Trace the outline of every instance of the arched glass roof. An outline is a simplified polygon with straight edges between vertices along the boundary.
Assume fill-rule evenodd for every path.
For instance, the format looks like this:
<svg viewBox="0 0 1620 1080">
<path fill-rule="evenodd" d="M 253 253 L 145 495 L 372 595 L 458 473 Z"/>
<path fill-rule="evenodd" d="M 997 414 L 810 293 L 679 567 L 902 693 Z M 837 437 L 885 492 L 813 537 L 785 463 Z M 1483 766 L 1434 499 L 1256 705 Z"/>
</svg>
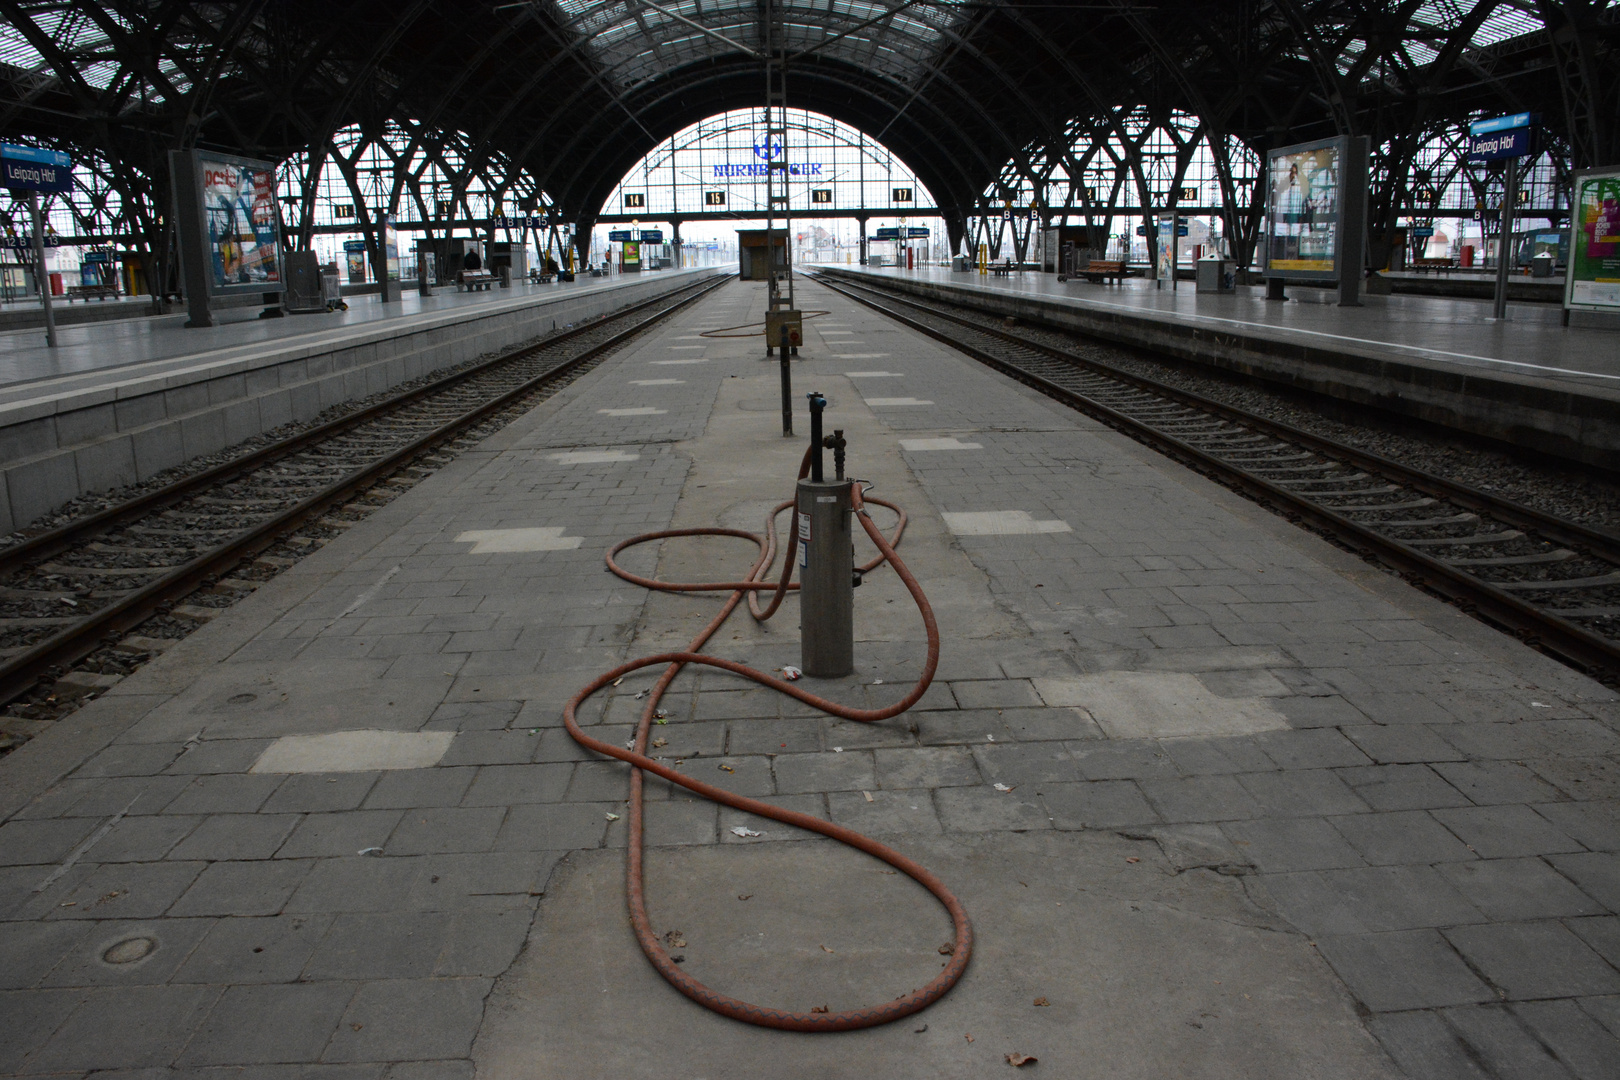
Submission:
<svg viewBox="0 0 1620 1080">
<path fill-rule="evenodd" d="M 547 0 L 566 27 L 578 35 L 609 81 L 623 90 L 699 60 L 763 49 L 762 5 L 753 0 Z M 966 0 L 905 0 L 891 5 L 864 0 L 776 0 L 790 57 L 812 51 L 897 81 L 910 82 L 937 60 L 949 41 L 949 31 L 965 18 Z"/>
</svg>

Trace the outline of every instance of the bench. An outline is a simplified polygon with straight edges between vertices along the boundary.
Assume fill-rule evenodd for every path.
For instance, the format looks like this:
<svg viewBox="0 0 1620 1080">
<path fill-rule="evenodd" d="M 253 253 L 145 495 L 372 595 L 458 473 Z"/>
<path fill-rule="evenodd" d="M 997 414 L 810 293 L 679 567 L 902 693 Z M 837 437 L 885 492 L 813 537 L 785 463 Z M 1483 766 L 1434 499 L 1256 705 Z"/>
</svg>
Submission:
<svg viewBox="0 0 1620 1080">
<path fill-rule="evenodd" d="M 1090 260 L 1085 269 L 1077 271 L 1076 276 L 1085 278 L 1094 283 L 1105 283 L 1111 278 L 1123 285 L 1123 279 L 1126 274 L 1126 265 L 1125 261 L 1099 260 Z"/>
<path fill-rule="evenodd" d="M 116 285 L 103 283 L 96 285 L 74 285 L 67 288 L 68 300 L 83 299 L 87 301 L 93 297 L 99 300 L 117 299 L 119 295 Z"/>
<path fill-rule="evenodd" d="M 990 267 L 994 275 L 1000 277 L 1010 277 L 1014 268 L 1013 264 L 1006 262 L 1001 264 L 994 264 Z"/>
<path fill-rule="evenodd" d="M 496 280 L 495 275 L 486 271 L 463 271 L 460 275 L 458 285 L 460 290 L 469 292 L 479 290 L 488 291 Z"/>
<path fill-rule="evenodd" d="M 1411 261 L 1410 266 L 1414 271 L 1423 272 L 1431 270 L 1448 270 L 1454 268 L 1454 261 L 1449 258 L 1418 258 Z"/>
</svg>

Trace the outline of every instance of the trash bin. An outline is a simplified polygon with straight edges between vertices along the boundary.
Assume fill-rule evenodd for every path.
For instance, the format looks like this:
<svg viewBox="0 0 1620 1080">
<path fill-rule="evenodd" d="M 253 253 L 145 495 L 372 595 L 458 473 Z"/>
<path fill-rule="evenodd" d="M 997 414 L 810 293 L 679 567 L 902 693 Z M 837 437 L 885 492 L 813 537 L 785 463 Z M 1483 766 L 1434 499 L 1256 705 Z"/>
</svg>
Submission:
<svg viewBox="0 0 1620 1080">
<path fill-rule="evenodd" d="M 969 268 L 966 257 L 961 255 L 954 255 L 951 260 L 951 268 L 953 272 L 967 272 Z"/>
<path fill-rule="evenodd" d="M 1200 294 L 1207 293 L 1222 293 L 1234 291 L 1234 276 L 1228 266 L 1227 260 L 1219 258 L 1206 258 L 1197 260 L 1195 268 L 1195 292 Z"/>
<path fill-rule="evenodd" d="M 62 272 L 50 272 L 48 277 L 51 296 L 61 296 L 65 294 L 64 278 Z"/>
<path fill-rule="evenodd" d="M 1530 260 L 1531 270 L 1531 276 L 1535 278 L 1549 278 L 1553 276 L 1555 257 L 1547 252 L 1534 257 Z"/>
</svg>

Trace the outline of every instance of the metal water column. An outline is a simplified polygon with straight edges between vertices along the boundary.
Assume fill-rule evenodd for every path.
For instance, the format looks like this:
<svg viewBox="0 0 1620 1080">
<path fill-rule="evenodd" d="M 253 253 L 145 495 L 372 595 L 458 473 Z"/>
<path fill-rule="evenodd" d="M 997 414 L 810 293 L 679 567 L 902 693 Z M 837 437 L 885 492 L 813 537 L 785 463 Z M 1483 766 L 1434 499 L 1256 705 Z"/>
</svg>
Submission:
<svg viewBox="0 0 1620 1080">
<path fill-rule="evenodd" d="M 819 393 L 808 393 L 811 422 L 811 472 L 809 478 L 799 481 L 797 493 L 801 627 L 801 667 L 807 675 L 824 678 L 837 678 L 853 673 L 853 590 L 855 582 L 852 536 L 852 482 L 843 478 L 845 445 L 842 429 L 829 438 L 823 437 L 822 414 L 827 402 Z M 835 451 L 836 477 L 830 481 L 824 477 L 823 449 Z"/>
</svg>

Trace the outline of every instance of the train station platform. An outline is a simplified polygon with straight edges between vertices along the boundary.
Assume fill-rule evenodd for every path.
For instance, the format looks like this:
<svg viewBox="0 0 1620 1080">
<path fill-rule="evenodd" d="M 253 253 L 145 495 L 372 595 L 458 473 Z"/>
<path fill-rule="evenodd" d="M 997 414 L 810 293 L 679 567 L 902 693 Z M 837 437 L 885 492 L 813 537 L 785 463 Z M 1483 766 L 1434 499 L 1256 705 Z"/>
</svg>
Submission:
<svg viewBox="0 0 1620 1080">
<path fill-rule="evenodd" d="M 1263 287 L 1240 287 L 1231 294 L 1196 294 L 1188 281 L 1175 291 L 1138 278 L 1109 286 L 1029 271 L 1002 278 L 929 267 L 914 270 L 830 266 L 819 268 L 834 276 L 871 277 L 918 295 L 962 301 L 999 314 L 1012 315 L 1416 418 L 1570 459 L 1620 470 L 1620 320 L 1576 313 L 1581 325 L 1562 327 L 1561 308 L 1537 303 L 1511 303 L 1508 321 L 1492 321 L 1489 301 L 1409 295 L 1364 296 L 1362 308 L 1340 308 L 1334 290 L 1290 286 L 1285 302 L 1267 301 Z"/>
<path fill-rule="evenodd" d="M 730 674 L 688 670 L 673 685 L 652 751 L 700 779 L 849 825 L 918 858 L 964 901 L 977 938 L 965 979 L 940 1002 L 908 1020 L 847 1035 L 794 1035 L 720 1019 L 666 986 L 636 949 L 624 908 L 627 767 L 580 751 L 560 725 L 563 703 L 595 675 L 629 659 L 684 646 L 721 598 L 646 592 L 603 571 L 606 547 L 638 531 L 719 525 L 752 530 L 791 489 L 804 440 L 781 437 L 778 372 L 753 338 L 702 335 L 764 319 L 764 286 L 733 281 L 409 489 L 0 763 L 0 1073 L 21 1077 L 148 1069 L 151 1075 L 531 1080 L 689 1076 L 964 1078 L 1000 1075 L 1015 1052 L 1052 1077 L 1268 1079 L 1603 1076 L 1620 1056 L 1620 825 L 1615 806 L 1620 703 L 1610 691 L 1129 440 L 811 282 L 797 287 L 811 318 L 792 379 L 803 433 L 803 392 L 821 390 L 849 441 L 850 468 L 911 514 L 901 551 L 933 604 L 944 634 L 938 675 L 917 708 L 874 726 L 833 721 Z M 693 976 L 732 996 L 799 1011 L 881 1004 L 936 975 L 951 924 L 929 895 L 867 856 L 772 821 L 744 816 L 650 781 L 647 895 L 655 930 Z M 894 573 L 880 568 L 856 592 L 856 676 L 803 684 L 851 704 L 894 702 L 910 688 L 925 657 L 921 622 Z M 630 550 L 627 567 L 676 581 L 736 578 L 755 556 L 744 540 L 682 539 Z M 735 615 L 709 649 L 768 672 L 799 661 L 794 598 L 770 624 Z M 582 715 L 603 741 L 625 741 L 656 667 L 607 688 Z"/>
<path fill-rule="evenodd" d="M 717 272 L 711 268 L 466 292 L 444 287 L 425 298 L 410 290 L 396 303 L 382 304 L 375 295 L 353 297 L 347 311 L 260 320 L 260 306 L 216 310 L 216 326 L 187 329 L 185 314 L 134 318 L 62 327 L 57 349 L 47 347 L 41 328 L 0 332 L 0 534 L 18 528 L 81 494 L 141 481 L 183 462 L 212 453 L 289 422 L 308 420 L 333 405 L 367 395 L 675 288 L 682 281 Z"/>
</svg>

